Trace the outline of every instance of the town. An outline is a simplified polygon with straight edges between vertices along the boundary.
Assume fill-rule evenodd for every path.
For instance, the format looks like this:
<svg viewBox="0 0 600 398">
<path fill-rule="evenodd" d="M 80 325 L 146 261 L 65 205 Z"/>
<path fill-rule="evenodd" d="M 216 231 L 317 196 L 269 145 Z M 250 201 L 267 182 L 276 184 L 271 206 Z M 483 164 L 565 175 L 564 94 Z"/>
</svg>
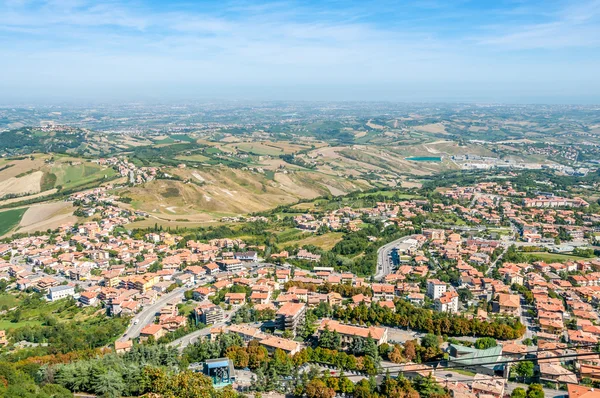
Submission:
<svg viewBox="0 0 600 398">
<path fill-rule="evenodd" d="M 330 254 L 317 247 L 256 244 L 257 239 L 231 236 L 198 239 L 193 235 L 154 228 L 133 233 L 126 225 L 148 215 L 127 210 L 107 186 L 77 193 L 66 199 L 77 204 L 83 216 L 98 219 L 79 224 L 65 224 L 56 230 L 8 240 L 0 246 L 0 277 L 8 294 L 36 294 L 48 303 L 71 301 L 76 307 L 97 309 L 110 318 L 126 320 L 125 330 L 110 347 L 119 355 L 146 346 L 165 345 L 188 357 L 191 369 L 208 375 L 216 386 L 233 386 L 239 391 L 309 392 L 314 388 L 350 393 L 382 377 L 402 377 L 421 384 L 423 377 L 454 396 L 514 396 L 529 387 L 521 382 L 536 380 L 547 396 L 560 396 L 577 384 L 595 385 L 600 356 L 595 354 L 599 339 L 600 263 L 593 250 L 600 233 L 600 214 L 586 200 L 539 192 L 531 198 L 507 181 L 440 188 L 432 198 L 379 199 L 370 207 L 344 206 L 323 212 L 316 207 L 288 218 L 293 230 L 316 237 L 344 231 L 345 236 L 332 250 L 346 255 L 370 245 L 378 248 L 372 276 L 326 261 Z M 284 220 L 280 216 L 269 213 L 235 221 L 273 229 Z M 267 378 L 256 353 L 259 348 L 267 355 L 289 364 Z M 5 350 L 37 342 L 17 340 L 14 328 L 1 332 Z M 222 343 L 226 337 L 237 342 L 228 349 L 206 352 L 202 346 Z M 123 175 L 129 177 L 136 167 L 121 166 Z M 5 317 L 17 310 L 8 308 Z"/>
</svg>

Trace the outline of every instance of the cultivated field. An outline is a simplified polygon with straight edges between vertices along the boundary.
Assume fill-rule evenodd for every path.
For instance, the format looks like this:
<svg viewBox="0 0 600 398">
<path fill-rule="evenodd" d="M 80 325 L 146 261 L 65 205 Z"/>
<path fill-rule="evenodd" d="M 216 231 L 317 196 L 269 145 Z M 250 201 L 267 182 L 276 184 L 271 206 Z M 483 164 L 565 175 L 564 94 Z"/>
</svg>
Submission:
<svg viewBox="0 0 600 398">
<path fill-rule="evenodd" d="M 41 171 L 35 171 L 20 177 L 12 177 L 0 181 L 0 198 L 9 195 L 15 195 L 34 194 L 40 192 L 40 184 L 44 173 Z"/>
<path fill-rule="evenodd" d="M 26 233 L 41 230 L 54 229 L 71 222 L 74 223 L 77 221 L 77 217 L 73 215 L 75 208 L 71 202 L 51 202 L 49 203 L 39 204 L 33 205 L 24 213 L 16 231 Z"/>
<path fill-rule="evenodd" d="M 21 208 L 19 209 L 13 209 L 0 212 L 0 236 L 4 236 L 10 232 L 18 225 L 27 209 L 28 208 Z"/>
</svg>

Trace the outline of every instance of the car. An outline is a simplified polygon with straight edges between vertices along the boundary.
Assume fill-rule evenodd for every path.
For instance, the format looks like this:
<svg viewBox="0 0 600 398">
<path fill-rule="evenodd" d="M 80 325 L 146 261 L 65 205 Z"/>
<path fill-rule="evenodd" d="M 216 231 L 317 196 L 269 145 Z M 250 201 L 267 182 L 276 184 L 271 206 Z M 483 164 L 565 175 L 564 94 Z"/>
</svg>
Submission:
<svg viewBox="0 0 600 398">
<path fill-rule="evenodd" d="M 137 325 L 139 323 L 139 319 L 135 319 L 134 324 L 135 325 Z"/>
<path fill-rule="evenodd" d="M 454 376 L 453 375 L 449 373 L 444 376 L 449 378 Z"/>
</svg>

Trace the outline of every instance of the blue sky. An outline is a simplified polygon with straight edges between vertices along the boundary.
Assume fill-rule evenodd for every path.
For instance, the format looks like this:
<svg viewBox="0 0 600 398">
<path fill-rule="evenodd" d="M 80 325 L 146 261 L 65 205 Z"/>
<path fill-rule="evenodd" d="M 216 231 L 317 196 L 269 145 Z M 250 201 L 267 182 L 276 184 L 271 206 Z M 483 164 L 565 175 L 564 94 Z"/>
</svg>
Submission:
<svg viewBox="0 0 600 398">
<path fill-rule="evenodd" d="M 600 103 L 600 0 L 561 1 L 496 0 L 353 1 L 349 0 L 261 1 L 118 1 L 56 0 L 50 1 L 0 0 L 0 102 L 89 101 L 224 99 L 456 101 L 563 103 Z"/>
</svg>

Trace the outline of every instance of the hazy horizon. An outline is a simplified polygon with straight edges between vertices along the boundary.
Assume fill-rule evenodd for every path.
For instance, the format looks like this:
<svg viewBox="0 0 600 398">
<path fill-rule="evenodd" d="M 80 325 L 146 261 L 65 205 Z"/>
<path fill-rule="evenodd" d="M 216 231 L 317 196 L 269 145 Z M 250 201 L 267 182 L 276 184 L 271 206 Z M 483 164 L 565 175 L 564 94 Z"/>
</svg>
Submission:
<svg viewBox="0 0 600 398">
<path fill-rule="evenodd" d="M 210 100 L 363 101 L 523 104 L 600 104 L 600 0 L 570 1 L 505 0 L 492 3 L 460 0 L 399 2 L 391 1 L 205 1 L 201 3 L 148 1 L 124 2 L 95 2 L 83 0 L 44 1 L 0 0 L 0 74 L 0 104 L 46 104 L 83 102 L 177 102 Z"/>
</svg>

